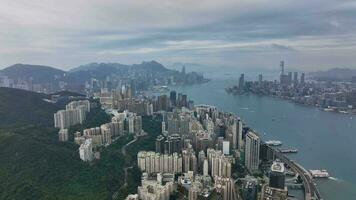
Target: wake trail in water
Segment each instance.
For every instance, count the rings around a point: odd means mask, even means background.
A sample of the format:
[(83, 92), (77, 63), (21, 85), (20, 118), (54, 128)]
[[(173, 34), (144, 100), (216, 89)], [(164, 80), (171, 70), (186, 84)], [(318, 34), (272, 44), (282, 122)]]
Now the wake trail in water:
[(342, 180), (335, 177), (329, 177), (330, 180), (341, 182)]

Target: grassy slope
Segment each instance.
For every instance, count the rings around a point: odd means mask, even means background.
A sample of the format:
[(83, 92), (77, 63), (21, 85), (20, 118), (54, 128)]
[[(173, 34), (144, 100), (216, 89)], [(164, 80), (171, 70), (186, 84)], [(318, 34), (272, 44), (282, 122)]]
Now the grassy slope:
[[(140, 182), (140, 174), (136, 167), (129, 171), (128, 185), (123, 188), (123, 167), (132, 165), (136, 160), (137, 151), (141, 149), (150, 150), (154, 149), (154, 139), (160, 132), (160, 121), (144, 118), (143, 123), (144, 130), (150, 135), (140, 139), (127, 149), (127, 155), (125, 159), (121, 153), (121, 147), (133, 138), (130, 135), (120, 139), (115, 143), (102, 151), (101, 160), (97, 161), (90, 165), (79, 160), (78, 146), (72, 142), (62, 143), (58, 142), (57, 129), (52, 128), (52, 116), (54, 111), (58, 109), (55, 105), (39, 102), (42, 96), (32, 98), (38, 94), (15, 90), (6, 91), (0, 89), (0, 99), (10, 96), (12, 100), (16, 96), (20, 101), (6, 101), (7, 107), (18, 108), (30, 111), (30, 119), (20, 116), (22, 112), (9, 110), (4, 104), (0, 107), (0, 115), (2, 123), (0, 129), (0, 199), (111, 199), (114, 193), (118, 200), (125, 198), (128, 193), (136, 193), (137, 186)], [(79, 130), (83, 128), (96, 126), (111, 119), (104, 112), (98, 109), (93, 109), (84, 125), (72, 128)], [(5, 120), (2, 113), (9, 112)], [(16, 117), (20, 118), (21, 125), (16, 121)], [(37, 121), (41, 123), (32, 123)]]

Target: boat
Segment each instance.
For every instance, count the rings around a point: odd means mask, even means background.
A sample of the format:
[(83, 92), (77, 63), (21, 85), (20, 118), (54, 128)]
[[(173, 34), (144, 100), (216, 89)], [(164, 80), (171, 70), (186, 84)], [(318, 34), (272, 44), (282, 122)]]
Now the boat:
[(269, 140), (265, 142), (267, 145), (274, 146), (281, 146), (282, 144), (282, 142), (278, 140)]
[(327, 170), (323, 169), (319, 170), (309, 170), (309, 171), (311, 174), (313, 178), (329, 178), (329, 172), (328, 174)]
[(296, 153), (299, 151), (297, 149), (293, 148), (290, 148), (286, 149), (280, 149), (278, 150), (282, 153)]

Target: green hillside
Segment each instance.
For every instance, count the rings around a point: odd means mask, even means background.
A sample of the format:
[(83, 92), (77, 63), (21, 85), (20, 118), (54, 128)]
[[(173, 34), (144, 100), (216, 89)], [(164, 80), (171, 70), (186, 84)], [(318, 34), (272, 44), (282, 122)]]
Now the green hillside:
[[(0, 115), (2, 123), (0, 129), (0, 199), (4, 200), (23, 199), (111, 199), (124, 199), (128, 193), (136, 192), (136, 188), (139, 183), (140, 175), (135, 164), (136, 160), (137, 145), (152, 147), (154, 138), (160, 131), (160, 121), (149, 118), (143, 118), (144, 129), (150, 134), (144, 138), (138, 140), (131, 148), (127, 149), (128, 154), (124, 157), (121, 153), (121, 147), (134, 137), (126, 136), (121, 138), (107, 148), (102, 150), (101, 159), (91, 164), (85, 163), (79, 159), (78, 146), (72, 142), (62, 143), (58, 142), (57, 134), (58, 130), (52, 127), (53, 113), (56, 109), (56, 105), (43, 103), (41, 94), (10, 89), (1, 89), (0, 99), (6, 96), (13, 98), (17, 97), (18, 101), (6, 101), (7, 107), (1, 99)], [(111, 119), (101, 109), (92, 109), (85, 124), (77, 128), (89, 127), (106, 122)], [(133, 169), (129, 170), (128, 179), (128, 184), (124, 186), (124, 176), (123, 167), (134, 165)], [(9, 109), (17, 108), (31, 113), (21, 117), (22, 112)], [(15, 119), (22, 119), (20, 123)]]
[(49, 103), (43, 100), (44, 99), (49, 97), (47, 95), (18, 89), (8, 88), (0, 88), (0, 127), (3, 126), (26, 124), (31, 124), (51, 126), (53, 123), (53, 113), (58, 110), (59, 110), (59, 106), (52, 103)]

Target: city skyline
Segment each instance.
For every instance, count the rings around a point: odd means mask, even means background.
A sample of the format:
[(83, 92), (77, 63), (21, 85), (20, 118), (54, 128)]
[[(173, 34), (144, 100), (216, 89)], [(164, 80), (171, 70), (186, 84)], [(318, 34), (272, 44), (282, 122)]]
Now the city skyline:
[(274, 69), (280, 60), (284, 60), (293, 68), (308, 71), (338, 67), (356, 68), (354, 55), (356, 34), (355, 15), (356, 3), (348, 0), (338, 1), (334, 0), (320, 1), (265, 1), (261, 0), (247, 1), (233, 1), (227, 0), (222, 2), (208, 1), (202, 5), (193, 1), (166, 2), (152, 1), (90, 1), (63, 2), (53, 1), (46, 2), (36, 1), (6, 1), (0, 7), (1, 26), (0, 37), (1, 46), (0, 69), (16, 63), (41, 64), (57, 67), (64, 70), (90, 62), (118, 62), (126, 64), (139, 63), (144, 60), (156, 60), (168, 66), (177, 62), (188, 63), (198, 63), (209, 69), (215, 66), (225, 66), (234, 69)]

